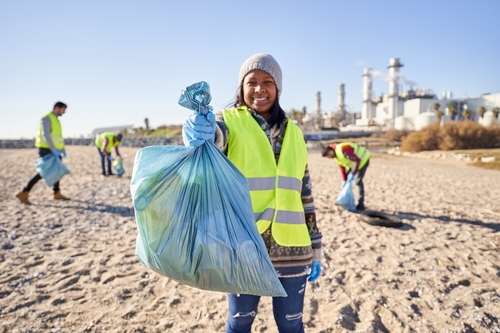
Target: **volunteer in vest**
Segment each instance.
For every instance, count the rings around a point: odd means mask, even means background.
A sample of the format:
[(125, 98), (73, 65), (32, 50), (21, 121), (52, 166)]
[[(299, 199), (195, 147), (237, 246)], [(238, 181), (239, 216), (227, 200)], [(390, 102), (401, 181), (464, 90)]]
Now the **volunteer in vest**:
[(359, 190), (359, 199), (356, 208), (359, 211), (365, 210), (364, 199), (365, 195), (364, 190), (363, 179), (369, 164), (370, 156), (370, 152), (363, 147), (351, 142), (342, 142), (344, 143), (333, 144), (324, 148), (323, 147), (322, 156), (328, 158), (333, 158), (340, 167), (343, 180), (342, 187), (347, 179), (354, 178)]
[[(53, 111), (45, 115), (41, 118), (37, 135), (35, 142), (35, 146), (39, 149), (39, 156), (41, 157), (52, 153), (59, 157), (66, 157), (64, 141), (62, 134), (62, 128), (58, 118), (65, 113), (67, 107), (66, 103), (58, 102), (54, 105)], [(42, 177), (38, 174), (31, 179), (23, 190), (17, 194), (17, 198), (24, 204), (32, 204), (29, 200), (29, 193), (32, 188)], [(53, 188), (54, 194), (53, 198), (56, 200), (69, 200), (69, 198), (61, 194), (60, 189), (60, 183), (59, 181), (54, 184)]]
[[(263, 238), (276, 271), (288, 297), (273, 297), (273, 313), (279, 332), (304, 332), (302, 318), (306, 281), (315, 282), (321, 274), (321, 243), (322, 235), (317, 227), (311, 182), (308, 167), (308, 155), (302, 131), (291, 121), (287, 118), (279, 103), (279, 99), (282, 89), (282, 73), (279, 65), (270, 54), (256, 54), (247, 59), (240, 68), (238, 81), (239, 87), (232, 108), (216, 114), (209, 113), (205, 116), (193, 114), (187, 120), (183, 128), (183, 137), (185, 145), (196, 146), (202, 144), (206, 140), (212, 140), (228, 157), (247, 178), (257, 228)], [(260, 296), (230, 294), (228, 298), (229, 304), (229, 313), (226, 332), (250, 332), (258, 307)]]
[(98, 135), (95, 140), (95, 144), (101, 158), (102, 175), (106, 177), (105, 166), (105, 160), (107, 160), (107, 175), (112, 175), (111, 166), (113, 159), (111, 156), (111, 152), (112, 148), (115, 148), (115, 152), (117, 157), (121, 156), (119, 152), (118, 147), (122, 139), (122, 134), (116, 134), (112, 132), (105, 132)]

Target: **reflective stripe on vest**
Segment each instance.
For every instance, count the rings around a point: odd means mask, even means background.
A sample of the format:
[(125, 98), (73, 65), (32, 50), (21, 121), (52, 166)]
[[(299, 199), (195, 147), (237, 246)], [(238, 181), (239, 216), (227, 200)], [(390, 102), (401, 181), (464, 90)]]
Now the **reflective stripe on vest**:
[(62, 134), (62, 129), (59, 121), (57, 117), (52, 111), (41, 118), (37, 135), (35, 142), (35, 146), (39, 148), (44, 148), (49, 149), (50, 147), (47, 142), (44, 136), (43, 129), (43, 120), (48, 117), (51, 122), (51, 129), (50, 136), (55, 148), (59, 150), (63, 150), (65, 146), (64, 145), (64, 140)]
[(350, 142), (344, 142), (346, 143), (337, 144), (335, 150), (335, 161), (340, 165), (347, 168), (351, 169), (355, 162), (347, 158), (343, 153), (342, 148), (345, 146), (350, 146), (353, 150), (360, 160), (360, 164), (358, 168), (359, 169), (363, 168), (369, 159), (371, 155), (367, 149), (354, 143)]
[(101, 150), (102, 150), (102, 145), (104, 141), (105, 137), (106, 139), (107, 137), (108, 143), (106, 147), (106, 151), (107, 153), (111, 153), (111, 149), (119, 145), (119, 141), (114, 142), (115, 134), (114, 132), (103, 132), (96, 137), (95, 142), (96, 146)]
[(273, 208), (269, 208), (264, 211), (259, 213), (254, 213), (255, 219), (256, 221), (263, 220), (270, 221), (273, 219), (275, 210)]
[[(249, 190), (270, 190), (275, 188), (275, 184), (276, 180), (275, 177), (266, 177), (262, 178), (247, 178)], [(302, 187), (302, 181), (298, 179), (292, 177), (278, 176), (278, 187), (284, 189), (295, 190), (301, 193)]]
[[(355, 151), (355, 153), (358, 157), (361, 161), (362, 160), (367, 151), (366, 149), (362, 148), (358, 145), (357, 146), (357, 147)], [(360, 156), (360, 154), (361, 150), (362, 152)]]
[(308, 229), (306, 224), (301, 195), (302, 185), (302, 180), (307, 162), (307, 152), (302, 131), (291, 121), (287, 122), (286, 134), (283, 142), (278, 164), (277, 166), (274, 153), (266, 135), (246, 107), (223, 111), (224, 120), (229, 132), (228, 157), (247, 178), (254, 214), (258, 230), (262, 233), (271, 227), (272, 238), (281, 246), (310, 246), (311, 242)]

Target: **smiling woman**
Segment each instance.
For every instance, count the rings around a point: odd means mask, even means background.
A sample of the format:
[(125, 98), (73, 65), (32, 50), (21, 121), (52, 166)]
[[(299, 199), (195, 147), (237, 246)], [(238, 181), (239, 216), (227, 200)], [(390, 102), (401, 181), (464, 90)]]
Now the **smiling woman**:
[[(284, 297), (273, 297), (273, 313), (279, 332), (304, 332), (302, 317), (306, 281), (315, 282), (321, 274), (321, 243), (322, 235), (317, 226), (311, 183), (308, 167), (308, 156), (303, 134), (299, 127), (287, 118), (279, 103), (282, 84), (282, 74), (279, 64), (271, 55), (259, 53), (252, 56), (245, 61), (239, 70), (238, 89), (233, 107), (215, 115), (216, 127), (211, 112), (201, 118), (188, 118), (183, 131), (186, 144), (193, 146), (213, 141), (247, 179), (256, 227), (266, 245), (272, 263), (288, 296)], [(258, 307), (260, 296), (230, 294), (228, 298), (229, 302), (229, 315), (226, 332), (250, 332)]]

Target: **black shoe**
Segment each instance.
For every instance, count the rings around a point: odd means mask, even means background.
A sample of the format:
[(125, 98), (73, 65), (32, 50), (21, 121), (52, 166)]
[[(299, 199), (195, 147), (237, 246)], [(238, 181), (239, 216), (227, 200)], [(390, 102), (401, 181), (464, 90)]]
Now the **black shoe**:
[(364, 205), (359, 205), (359, 203), (356, 207), (356, 210), (359, 211), (365, 211), (366, 209)]

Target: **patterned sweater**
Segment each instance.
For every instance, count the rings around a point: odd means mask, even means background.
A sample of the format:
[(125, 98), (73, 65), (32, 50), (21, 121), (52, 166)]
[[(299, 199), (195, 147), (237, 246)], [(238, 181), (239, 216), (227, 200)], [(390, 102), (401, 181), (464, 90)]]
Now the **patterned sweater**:
[[(312, 246), (302, 247), (287, 247), (278, 245), (272, 237), (270, 228), (261, 235), (267, 248), (270, 257), (279, 277), (293, 277), (306, 275), (310, 269), (312, 260), (320, 261), (321, 257), (322, 235), (317, 226), (314, 203), (312, 195), (312, 186), (307, 164), (302, 181), (302, 187), (301, 196), (304, 209), (306, 222), (312, 242)], [(278, 163), (282, 145), (286, 130), (286, 124), (289, 118), (286, 118), (281, 125), (270, 128), (266, 120), (254, 111), (250, 109), (248, 110), (267, 136), (275, 154), (276, 163)], [(230, 134), (224, 121), (222, 112), (215, 113), (217, 123), (215, 143), (226, 155)]]

